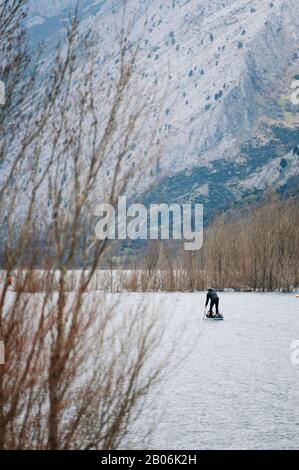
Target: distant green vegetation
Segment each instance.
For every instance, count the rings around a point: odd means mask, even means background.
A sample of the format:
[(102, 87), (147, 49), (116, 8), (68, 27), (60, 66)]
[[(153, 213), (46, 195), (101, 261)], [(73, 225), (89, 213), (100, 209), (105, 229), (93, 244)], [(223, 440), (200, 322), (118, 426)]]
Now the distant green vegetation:
[[(249, 202), (262, 200), (263, 190), (253, 187), (240, 194), (235, 189), (238, 184), (251, 176), (256, 171), (275, 158), (282, 157), (280, 168), (285, 169), (284, 156), (299, 145), (299, 127), (291, 128), (284, 126), (273, 126), (265, 131), (269, 134), (269, 139), (266, 143), (258, 145), (255, 141), (248, 141), (241, 146), (240, 153), (242, 163), (237, 163), (233, 161), (222, 160), (219, 154), (219, 160), (212, 162), (209, 167), (199, 166), (182, 171), (175, 175), (165, 178), (141, 196), (140, 200), (147, 206), (153, 203), (183, 203), (190, 202), (194, 204), (204, 204), (204, 223), (209, 223), (216, 215), (232, 208), (239, 207)], [(201, 191), (202, 186), (207, 186), (207, 191)], [(284, 188), (280, 188), (281, 193)]]

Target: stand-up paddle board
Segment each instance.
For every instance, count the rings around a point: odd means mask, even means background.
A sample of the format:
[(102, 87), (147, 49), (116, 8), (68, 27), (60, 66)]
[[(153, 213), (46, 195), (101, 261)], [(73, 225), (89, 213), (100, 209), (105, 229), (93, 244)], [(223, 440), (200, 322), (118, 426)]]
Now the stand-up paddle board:
[(204, 319), (204, 320), (213, 321), (223, 321), (224, 319), (224, 317), (223, 316), (219, 316), (209, 317), (205, 316)]

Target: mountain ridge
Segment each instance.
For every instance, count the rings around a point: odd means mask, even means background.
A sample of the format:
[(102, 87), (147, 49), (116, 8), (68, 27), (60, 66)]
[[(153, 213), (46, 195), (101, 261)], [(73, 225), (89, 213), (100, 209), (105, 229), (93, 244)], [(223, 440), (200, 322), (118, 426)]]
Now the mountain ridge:
[[(296, 15), (296, 2), (292, 0), (259, 1), (251, 0), (203, 1), (200, 5), (195, 0), (147, 1), (130, 0), (128, 4), (128, 14), (135, 9), (139, 12), (135, 26), (138, 34), (145, 21), (146, 27), (142, 41), (141, 54), (148, 59), (146, 64), (141, 63), (139, 73), (140, 85), (156, 78), (160, 90), (167, 84), (168, 91), (156, 140), (166, 136), (166, 149), (158, 167), (150, 168), (141, 186), (137, 186), (135, 197), (140, 197), (145, 185), (151, 188), (144, 199), (153, 200), (166, 192), (170, 203), (179, 200), (201, 200), (210, 208), (217, 205), (217, 210), (223, 210), (242, 198), (265, 191), (271, 186), (279, 191), (288, 186), (288, 181), (297, 181), (299, 164), (297, 154), (292, 151), (298, 144), (299, 108), (290, 103), (292, 78), (299, 69), (299, 20)], [(117, 22), (120, 16), (122, 1), (115, 2), (112, 6), (105, 1), (84, 0), (81, 5), (82, 30), (89, 28), (97, 33), (103, 50), (99, 58), (99, 68), (104, 61), (114, 68), (117, 56), (113, 47), (113, 22)], [(41, 9), (32, 1), (29, 20), (33, 19), (37, 14), (60, 24), (67, 10), (75, 5), (72, 1), (48, 0)], [(35, 24), (28, 29), (35, 32), (43, 26)], [(280, 167), (281, 159), (287, 160), (286, 166)], [(196, 179), (190, 186), (190, 173)]]

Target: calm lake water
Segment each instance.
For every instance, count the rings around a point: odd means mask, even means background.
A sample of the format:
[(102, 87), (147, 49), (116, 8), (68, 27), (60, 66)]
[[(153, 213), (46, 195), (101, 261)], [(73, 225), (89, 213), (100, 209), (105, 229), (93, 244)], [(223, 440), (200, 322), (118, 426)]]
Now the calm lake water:
[(139, 426), (146, 429), (152, 417), (160, 419), (146, 447), (156, 449), (299, 449), (299, 366), (291, 363), (291, 343), (299, 338), (299, 299), (290, 294), (220, 293), (220, 310), (226, 318), (223, 322), (202, 321), (204, 294), (194, 294), (144, 294), (150, 296), (160, 296), (159, 304), (161, 311), (170, 315), (165, 339), (161, 347), (161, 354), (173, 340), (176, 345), (170, 372), (150, 395), (150, 410), (141, 417)]

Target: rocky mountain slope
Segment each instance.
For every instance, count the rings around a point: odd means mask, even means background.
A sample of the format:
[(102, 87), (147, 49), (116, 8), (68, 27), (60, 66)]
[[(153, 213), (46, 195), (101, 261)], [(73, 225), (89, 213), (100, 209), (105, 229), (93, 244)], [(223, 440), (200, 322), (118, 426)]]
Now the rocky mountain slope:
[[(138, 198), (146, 185), (151, 189), (142, 196), (148, 202), (200, 202), (205, 204), (207, 216), (259, 195), (272, 186), (281, 192), (298, 190), (299, 178), (299, 107), (291, 103), (291, 84), (299, 72), (299, 22), (297, 0), (135, 0), (129, 0), (127, 14), (138, 11), (134, 28), (137, 38), (147, 20), (143, 35), (141, 53), (146, 60), (139, 63), (139, 86), (144, 86), (154, 79), (161, 92), (166, 89), (166, 95), (159, 111), (161, 115), (157, 141), (167, 137), (163, 156), (159, 165), (149, 170), (137, 192)], [(118, 60), (115, 49), (113, 22), (120, 21), (122, 1), (98, 0), (82, 0), (80, 5), (81, 29), (90, 28), (98, 34), (98, 67), (110, 65), (112, 72)], [(44, 38), (52, 45), (63, 28), (63, 22), (76, 2), (71, 0), (31, 0), (28, 28), (33, 45)]]

